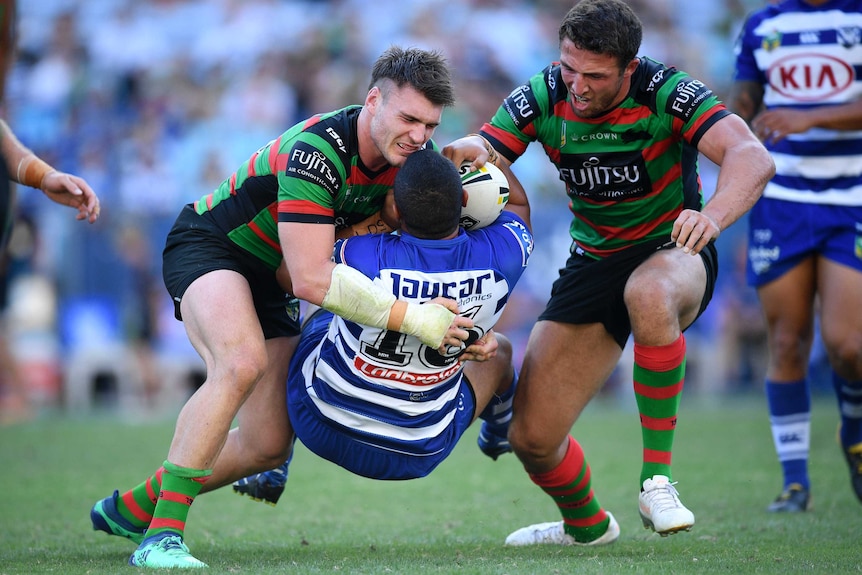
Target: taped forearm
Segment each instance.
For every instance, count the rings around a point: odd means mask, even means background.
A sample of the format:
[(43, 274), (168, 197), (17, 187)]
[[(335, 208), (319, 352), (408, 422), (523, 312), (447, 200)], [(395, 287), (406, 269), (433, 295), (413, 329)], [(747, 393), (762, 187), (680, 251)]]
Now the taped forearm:
[(336, 264), (332, 271), (330, 286), (321, 303), (321, 307), (351, 321), (373, 327), (388, 328), (388, 321), (393, 304), (397, 301), (394, 295), (377, 286), (368, 278), (358, 271), (344, 264)]
[(374, 284), (371, 280), (358, 271), (344, 264), (337, 264), (332, 272), (330, 286), (320, 306), (350, 321), (373, 327), (392, 330), (418, 337), (425, 344), (435, 348), (441, 345), (455, 314), (438, 304), (427, 304), (423, 305), (396, 300), (395, 296)]
[(35, 155), (32, 151), (22, 144), (4, 121), (0, 118), (0, 147), (4, 161), (9, 169), (10, 175), (14, 174), (14, 181), (33, 188), (42, 189), (42, 184), (46, 175), (56, 171), (53, 167)]
[(42, 189), (42, 184), (46, 175), (56, 171), (56, 170), (48, 164), (33, 154), (30, 154), (19, 161), (16, 172), (16, 181), (21, 184), (38, 189)]

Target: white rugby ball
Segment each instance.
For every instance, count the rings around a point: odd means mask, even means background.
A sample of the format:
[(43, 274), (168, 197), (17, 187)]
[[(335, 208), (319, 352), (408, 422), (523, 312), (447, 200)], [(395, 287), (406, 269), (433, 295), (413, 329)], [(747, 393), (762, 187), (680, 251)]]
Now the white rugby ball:
[(466, 161), (461, 164), (459, 171), (463, 187), (467, 192), (467, 203), (462, 207), (460, 224), (465, 230), (479, 229), (494, 222), (506, 206), (509, 198), (509, 183), (504, 173), (493, 164), (486, 163), (478, 170), (469, 172), (470, 161)]

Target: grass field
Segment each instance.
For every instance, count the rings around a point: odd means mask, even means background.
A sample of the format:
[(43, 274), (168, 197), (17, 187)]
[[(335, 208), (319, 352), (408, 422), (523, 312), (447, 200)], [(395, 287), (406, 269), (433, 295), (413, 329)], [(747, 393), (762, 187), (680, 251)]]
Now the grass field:
[[(505, 548), (502, 543), (508, 532), (527, 524), (559, 518), (551, 501), (532, 485), (513, 455), (493, 462), (481, 455), (475, 445), (475, 426), (447, 461), (428, 478), (396, 484), (357, 478), (299, 448), (291, 468), (288, 489), (275, 509), (224, 490), (199, 497), (190, 515), (187, 542), (195, 555), (210, 564), (209, 573), (515, 574), (718, 573), (849, 573), (862, 571), (862, 507), (851, 492), (846, 465), (835, 441), (837, 414), (831, 396), (815, 399), (811, 469), (815, 509), (811, 513), (783, 517), (764, 512), (780, 487), (780, 473), (774, 456), (763, 399), (759, 397), (744, 399), (685, 400), (678, 428), (674, 472), (683, 501), (695, 512), (697, 523), (691, 532), (663, 538), (643, 529), (637, 512), (637, 480), (640, 462), (640, 433), (635, 412), (609, 400), (592, 404), (574, 430), (591, 462), (597, 497), (619, 520), (623, 534), (615, 545), (599, 548)], [(126, 562), (134, 544), (91, 530), (88, 513), (92, 504), (116, 488), (125, 489), (143, 479), (164, 459), (174, 419), (137, 424), (115, 414), (83, 419), (46, 416), (25, 424), (0, 429), (0, 574), (90, 574), (136, 573)]]

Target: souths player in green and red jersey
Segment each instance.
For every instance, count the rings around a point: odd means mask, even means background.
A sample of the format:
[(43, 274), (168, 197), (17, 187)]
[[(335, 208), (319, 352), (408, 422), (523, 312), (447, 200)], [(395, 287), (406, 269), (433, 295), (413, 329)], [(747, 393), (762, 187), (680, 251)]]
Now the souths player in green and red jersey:
[(285, 379), (299, 333), (298, 297), (358, 323), (413, 334), (432, 348), (459, 344), (470, 335), (461, 327), (472, 327), (471, 320), (458, 316), (455, 301), (439, 298), (423, 304), (400, 301), (361, 273), (330, 259), (338, 228), (345, 232), (382, 208), (397, 169), (410, 154), (428, 145), (445, 107), (454, 104), (454, 93), (446, 60), (437, 52), (391, 47), (376, 60), (364, 105), (317, 116), (291, 129), (258, 151), (212, 194), (184, 207), (168, 236), (163, 254), (164, 281), (191, 342), (205, 362), (207, 379), (181, 410), (166, 461), (149, 478), (122, 494), (118, 492), (97, 502), (90, 512), (94, 529), (128, 538), (140, 544), (129, 560), (133, 566), (152, 568), (195, 568), (207, 565), (191, 555), (183, 540), (188, 510), (198, 494), (280, 465), (289, 457), (294, 438), (286, 410)]
[(577, 248), (596, 258), (603, 258), (644, 240), (661, 239), (663, 243), (669, 241), (674, 221), (683, 209), (701, 210), (703, 195), (697, 172), (697, 146), (704, 133), (716, 122), (731, 113), (704, 84), (682, 72), (642, 56), (630, 77), (630, 87), (624, 98), (610, 110), (602, 109), (602, 101), (570, 99), (561, 63), (553, 63), (510, 94), (481, 133), (508, 161), (515, 161), (533, 140), (539, 142), (557, 169), (570, 201), (569, 206), (574, 215), (569, 231)]
[[(615, 542), (621, 528), (594, 496), (590, 470), (582, 448), (569, 433), (577, 418), (616, 367), (630, 334), (634, 339), (634, 388), (643, 436), (641, 473), (637, 483), (640, 514), (644, 525), (663, 535), (692, 528), (695, 516), (680, 501), (671, 476), (671, 451), (684, 377), (686, 350), (683, 332), (702, 313), (711, 297), (718, 268), (713, 240), (752, 206), (775, 169), (767, 152), (739, 117), (729, 113), (706, 86), (685, 74), (639, 55), (642, 24), (623, 0), (582, 0), (569, 11), (559, 27), (560, 59), (511, 93), (479, 135), (464, 137), (443, 149), (456, 163), (467, 158), (478, 164), (491, 157), (504, 164), (514, 163), (532, 141), (541, 144), (565, 184), (572, 214), (572, 252), (552, 289), (551, 299), (530, 334), (515, 399), (508, 440), (533, 481), (554, 499), (563, 520), (529, 526), (511, 533), (507, 545), (560, 544), (600, 545)], [(705, 206), (697, 171), (698, 151), (721, 167), (715, 190)]]
[[(390, 231), (395, 222), (387, 224), (382, 213), (383, 200), (391, 190), (398, 167), (387, 163), (381, 169), (373, 170), (364, 165), (359, 153), (357, 122), (362, 106), (355, 105), (331, 112), (314, 116), (296, 125), (256, 152), (214, 191), (194, 203), (194, 212), (208, 219), (234, 243), (275, 271), (281, 263), (282, 255), (277, 226), (278, 221), (330, 224), (335, 226), (336, 235)], [(414, 149), (428, 147), (437, 149), (432, 139)], [(347, 230), (358, 223), (363, 230)]]

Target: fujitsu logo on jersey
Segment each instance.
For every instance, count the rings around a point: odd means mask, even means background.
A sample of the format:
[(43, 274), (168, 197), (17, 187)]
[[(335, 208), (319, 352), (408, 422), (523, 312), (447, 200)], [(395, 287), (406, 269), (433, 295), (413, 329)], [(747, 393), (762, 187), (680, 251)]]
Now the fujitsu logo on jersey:
[(669, 100), (669, 107), (668, 112), (686, 121), (690, 119), (700, 104), (707, 98), (712, 95), (712, 91), (701, 82), (690, 78), (685, 81), (680, 82), (676, 87), (676, 94), (673, 100)]
[(509, 96), (504, 100), (503, 105), (514, 123), (518, 128), (522, 128), (530, 123), (537, 114), (538, 107), (536, 104), (533, 92), (529, 85), (522, 85), (511, 92)]
[(643, 196), (652, 188), (642, 156), (638, 153), (633, 154), (609, 154), (600, 156), (566, 155), (561, 160), (560, 179), (565, 182), (571, 194), (592, 199), (620, 200)]
[(854, 68), (841, 59), (824, 54), (802, 53), (792, 55), (779, 59), (770, 66), (767, 72), (768, 84), (777, 92), (786, 97), (800, 102), (817, 101), (836, 95), (852, 85), (854, 78)]
[(337, 172), (327, 157), (319, 150), (303, 142), (297, 142), (290, 152), (287, 166), (285, 170), (286, 174), (300, 178), (323, 187), (330, 193), (334, 195), (340, 186), (340, 180)]

